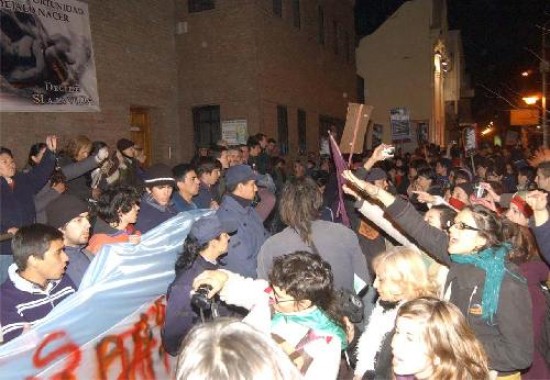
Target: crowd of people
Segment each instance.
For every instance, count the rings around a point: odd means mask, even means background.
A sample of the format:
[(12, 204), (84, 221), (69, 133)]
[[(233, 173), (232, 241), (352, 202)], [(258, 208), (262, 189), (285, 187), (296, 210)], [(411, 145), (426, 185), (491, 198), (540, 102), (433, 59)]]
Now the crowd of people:
[(214, 211), (194, 222), (175, 263), (175, 278), (166, 291), (166, 314), (162, 334), (163, 350), (177, 359), (177, 379), (301, 379), (550, 379), (550, 335), (549, 292), (550, 229), (548, 199), (550, 188), (550, 151), (486, 145), (467, 155), (454, 143), (444, 149), (430, 144), (407, 154), (383, 144), (353, 159), (351, 169), (338, 173), (331, 157), (301, 156), (291, 159), (279, 154), (276, 141), (260, 133), (249, 138), (246, 145), (228, 146), (222, 141), (211, 147), (200, 147), (192, 160), (172, 167), (162, 164), (146, 166), (142, 150), (127, 138), (119, 139), (115, 147), (77, 135), (59, 149), (55, 135), (31, 147), (26, 167), (17, 172), (11, 150), (0, 146), (0, 320), (3, 343), (16, 338), (43, 318), (59, 303), (77, 291), (89, 265), (108, 243), (140, 244), (141, 236), (181, 212), (204, 208)]

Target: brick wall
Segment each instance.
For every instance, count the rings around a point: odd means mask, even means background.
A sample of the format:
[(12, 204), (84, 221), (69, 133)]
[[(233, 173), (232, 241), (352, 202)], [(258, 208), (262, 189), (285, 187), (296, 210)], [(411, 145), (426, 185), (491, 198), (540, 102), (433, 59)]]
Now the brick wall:
[(54, 133), (60, 136), (62, 145), (68, 135), (85, 134), (93, 140), (103, 140), (112, 145), (119, 137), (129, 137), (129, 110), (132, 106), (149, 108), (152, 129), (153, 161), (168, 161), (168, 146), (172, 144), (175, 157), (182, 154), (179, 150), (179, 143), (183, 138), (179, 133), (177, 111), (176, 67), (174, 45), (174, 2), (163, 1), (161, 6), (152, 6), (148, 0), (116, 1), (89, 0), (90, 23), (96, 68), (101, 112), (89, 113), (0, 113), (0, 143), (11, 148), (16, 156), (18, 164), (23, 165), (30, 145), (44, 139), (45, 134)]

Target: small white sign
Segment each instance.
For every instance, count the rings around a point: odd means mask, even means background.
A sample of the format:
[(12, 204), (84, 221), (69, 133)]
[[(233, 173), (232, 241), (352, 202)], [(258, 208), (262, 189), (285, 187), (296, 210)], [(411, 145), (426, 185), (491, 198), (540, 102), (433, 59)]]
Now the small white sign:
[(247, 119), (242, 119), (240, 120), (232, 120), (222, 121), (222, 139), (226, 141), (229, 145), (233, 145), (246, 144), (248, 138)]

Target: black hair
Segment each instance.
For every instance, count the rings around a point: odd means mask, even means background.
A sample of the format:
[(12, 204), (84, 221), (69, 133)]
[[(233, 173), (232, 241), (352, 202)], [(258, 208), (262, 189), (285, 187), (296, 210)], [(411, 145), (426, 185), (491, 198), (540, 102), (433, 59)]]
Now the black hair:
[(39, 223), (21, 227), (16, 233), (12, 239), (11, 245), (13, 253), (13, 258), (15, 263), (20, 271), (24, 271), (27, 267), (28, 260), (30, 256), (33, 256), (40, 259), (44, 259), (44, 255), (49, 249), (52, 241), (60, 240), (63, 241), (63, 235), (61, 231), (51, 226)]
[(11, 150), (5, 147), (1, 146), (0, 147), (0, 155), (5, 154), (9, 155), (12, 159), (13, 157), (13, 155)]
[(135, 188), (122, 186), (120, 187), (111, 188), (102, 193), (94, 207), (94, 216), (98, 216), (107, 223), (120, 223), (120, 213), (126, 213), (132, 210), (133, 206), (138, 203), (140, 199), (139, 194)]
[(172, 172), (176, 181), (177, 182), (184, 181), (186, 175), (191, 171), (196, 171), (196, 167), (192, 165), (183, 163), (185, 164), (180, 164), (173, 167)]
[(338, 325), (342, 327), (343, 322), (341, 312), (337, 306), (335, 301), (334, 292), (333, 275), (330, 264), (324, 260), (318, 255), (303, 251), (298, 251), (277, 257), (273, 261), (273, 265), (268, 277), (271, 285), (276, 286), (280, 288), (293, 297), (297, 301), (308, 300), (321, 309)]
[(493, 246), (501, 245), (504, 241), (504, 233), (501, 221), (497, 214), (481, 205), (475, 205), (471, 206), (467, 206), (463, 209), (467, 209), (472, 213), (476, 226), (479, 230), (478, 233), (488, 241), (482, 249), (484, 249)]
[(526, 166), (521, 168), (518, 170), (518, 175), (521, 175), (527, 177), (529, 182), (533, 182), (536, 176), (536, 173), (535, 168), (534, 168), (530, 166)]
[(36, 164), (31, 157), (36, 156), (40, 153), (41, 150), (47, 148), (47, 144), (43, 142), (39, 142), (32, 145), (29, 151), (28, 158), (27, 162), (29, 166), (36, 166)]
[(423, 177), (427, 179), (429, 179), (433, 181), (436, 180), (437, 177), (435, 172), (433, 168), (429, 167), (422, 167), (424, 168), (419, 168), (417, 171), (417, 177)]
[(215, 159), (211, 157), (200, 157), (197, 162), (196, 171), (196, 172), (199, 177), (203, 174), (209, 174), (216, 169), (220, 169), (220, 162)]
[(228, 150), (228, 148), (221, 146), (216, 145), (210, 148), (210, 154), (213, 158), (217, 159), (220, 159), (222, 155), (223, 152)]
[(250, 136), (247, 141), (247, 144), (246, 144), (249, 148), (253, 148), (257, 146), (261, 146), (260, 141), (256, 136)]
[(186, 270), (190, 268), (197, 258), (201, 252), (205, 250), (209, 246), (209, 241), (201, 245), (198, 244), (198, 240), (192, 235), (188, 234), (183, 244), (183, 250), (180, 255), (179, 255), (175, 264), (175, 268), (176, 276), (181, 272)]
[(92, 148), (90, 154), (90, 156), (96, 156), (100, 149), (101, 149), (108, 146), (105, 142), (101, 141), (93, 141), (92, 144)]
[(454, 222), (455, 216), (456, 218), (457, 213), (456, 211), (444, 205), (436, 205), (431, 208), (431, 209), (439, 211), (440, 217), (441, 226), (440, 226), (442, 230), (447, 230)]

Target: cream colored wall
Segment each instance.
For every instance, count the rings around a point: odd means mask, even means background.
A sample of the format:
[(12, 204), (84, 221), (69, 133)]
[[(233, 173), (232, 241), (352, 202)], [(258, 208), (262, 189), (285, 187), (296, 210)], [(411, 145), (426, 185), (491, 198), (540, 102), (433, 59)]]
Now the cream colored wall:
[(356, 62), (358, 74), (365, 79), (365, 103), (374, 105), (373, 122), (384, 125), (384, 133), (383, 140), (387, 143), (391, 142), (391, 131), (389, 119), (389, 110), (398, 107), (405, 107), (409, 110), (411, 120), (430, 120), (432, 107), (432, 91), (433, 75), (432, 70), (433, 44), (430, 33), (431, 7), (431, 0), (416, 0), (406, 3), (377, 30), (372, 34), (363, 38), (356, 50)]

